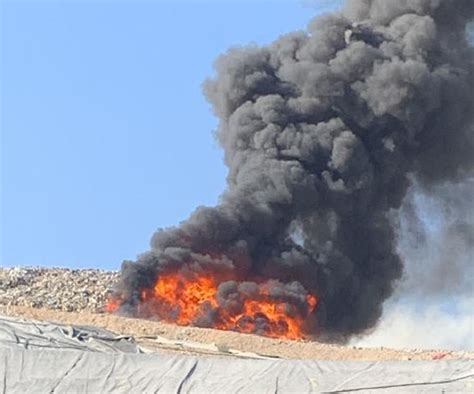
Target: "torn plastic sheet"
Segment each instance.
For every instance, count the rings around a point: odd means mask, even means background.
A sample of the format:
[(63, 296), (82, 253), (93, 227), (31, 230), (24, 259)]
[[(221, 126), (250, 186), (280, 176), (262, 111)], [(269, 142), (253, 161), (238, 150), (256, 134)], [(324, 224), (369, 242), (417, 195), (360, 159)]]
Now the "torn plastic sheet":
[(0, 345), (19, 347), (26, 349), (45, 349), (50, 348), (83, 350), (88, 351), (113, 352), (141, 353), (141, 350), (132, 337), (124, 336), (119, 336), (107, 330), (91, 326), (69, 325), (8, 317), (4, 315), (0, 315)]

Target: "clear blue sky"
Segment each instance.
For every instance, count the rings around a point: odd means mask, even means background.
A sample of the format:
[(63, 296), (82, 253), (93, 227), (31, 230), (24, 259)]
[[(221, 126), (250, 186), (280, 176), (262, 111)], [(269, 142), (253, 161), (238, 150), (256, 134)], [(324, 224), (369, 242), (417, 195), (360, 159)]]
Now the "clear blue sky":
[(1, 180), (0, 265), (29, 265), (118, 268), (123, 259), (129, 259), (146, 250), (152, 233), (158, 228), (176, 224), (183, 220), (199, 205), (214, 205), (225, 184), (226, 169), (222, 162), (222, 154), (211, 134), (218, 124), (201, 92), (201, 82), (213, 73), (212, 64), (217, 56), (231, 46), (268, 43), (283, 33), (305, 27), (310, 18), (324, 9), (336, 6), (337, 1), (168, 1), (41, 1), (1, 0)]

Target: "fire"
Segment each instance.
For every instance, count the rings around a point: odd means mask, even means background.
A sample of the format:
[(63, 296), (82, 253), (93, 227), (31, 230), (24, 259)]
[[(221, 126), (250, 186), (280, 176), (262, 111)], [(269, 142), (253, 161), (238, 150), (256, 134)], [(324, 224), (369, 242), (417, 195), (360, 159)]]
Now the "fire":
[(157, 307), (156, 311), (161, 320), (170, 322), (174, 322), (180, 325), (191, 325), (200, 312), (202, 308), (206, 305), (216, 308), (217, 304), (216, 298), (217, 288), (213, 280), (209, 277), (202, 276), (198, 277), (193, 280), (187, 280), (176, 275), (161, 276), (152, 292), (146, 290), (142, 292), (142, 301), (152, 300)]
[[(194, 274), (188, 277), (179, 273), (160, 275), (153, 289), (145, 289), (141, 291), (140, 303), (137, 310), (139, 316), (151, 316), (167, 322), (183, 325), (209, 325), (216, 329), (231, 330), (246, 333), (253, 333), (276, 338), (299, 339), (304, 337), (303, 327), (306, 315), (314, 311), (317, 304), (317, 297), (307, 294), (303, 311), (281, 300), (272, 299), (265, 282), (260, 284), (258, 294), (253, 297), (242, 297), (239, 310), (232, 308), (226, 308), (219, 304), (218, 295), (219, 284), (212, 276)], [(121, 301), (114, 298), (109, 304), (107, 310), (112, 313), (119, 308)], [(208, 322), (203, 324), (202, 320)]]
[(117, 298), (111, 297), (108, 301), (107, 305), (105, 306), (105, 310), (109, 313), (113, 313), (117, 311), (120, 307), (121, 303), (121, 300)]

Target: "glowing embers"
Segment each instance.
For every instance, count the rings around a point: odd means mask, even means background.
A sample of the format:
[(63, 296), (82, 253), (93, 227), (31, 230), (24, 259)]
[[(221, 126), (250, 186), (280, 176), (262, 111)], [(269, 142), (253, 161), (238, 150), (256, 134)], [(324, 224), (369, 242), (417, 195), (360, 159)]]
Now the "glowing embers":
[[(315, 310), (317, 302), (316, 297), (308, 294), (299, 284), (294, 290), (294, 284), (286, 285), (274, 280), (268, 280), (264, 282), (247, 282), (225, 281), (218, 284), (213, 277), (203, 274), (189, 274), (173, 273), (171, 274), (162, 274), (157, 281), (153, 289), (146, 289), (142, 290), (136, 312), (139, 317), (156, 318), (163, 321), (184, 325), (192, 325), (257, 334), (277, 338), (299, 339), (304, 337), (304, 326), (307, 316)], [(115, 311), (121, 302), (113, 299), (107, 308), (111, 312)]]

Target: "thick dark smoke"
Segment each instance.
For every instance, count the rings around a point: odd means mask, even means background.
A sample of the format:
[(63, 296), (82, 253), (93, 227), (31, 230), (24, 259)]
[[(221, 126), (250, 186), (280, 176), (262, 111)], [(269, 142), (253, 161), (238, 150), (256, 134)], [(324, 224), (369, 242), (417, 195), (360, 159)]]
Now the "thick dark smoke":
[[(218, 277), (246, 281), (256, 278), (277, 279), (280, 299), (313, 293), (320, 298), (315, 315), (308, 318), (308, 329), (322, 338), (341, 340), (374, 326), (381, 314), (383, 301), (390, 296), (397, 281), (402, 275), (402, 262), (396, 250), (397, 236), (388, 214), (400, 208), (412, 177), (428, 191), (448, 181), (461, 181), (473, 174), (473, 93), (474, 55), (466, 40), (466, 25), (474, 16), (474, 1), (468, 0), (348, 0), (343, 12), (315, 18), (307, 30), (283, 36), (269, 46), (232, 49), (216, 61), (217, 78), (205, 82), (205, 92), (220, 120), (218, 139), (225, 152), (225, 161), (229, 169), (227, 189), (216, 207), (200, 207), (178, 227), (158, 231), (152, 238), (150, 251), (140, 256), (137, 261), (124, 263), (118, 292), (133, 312), (140, 289), (152, 287), (159, 274), (180, 269), (210, 273)], [(236, 284), (222, 283), (219, 303), (226, 304), (225, 297)]]

